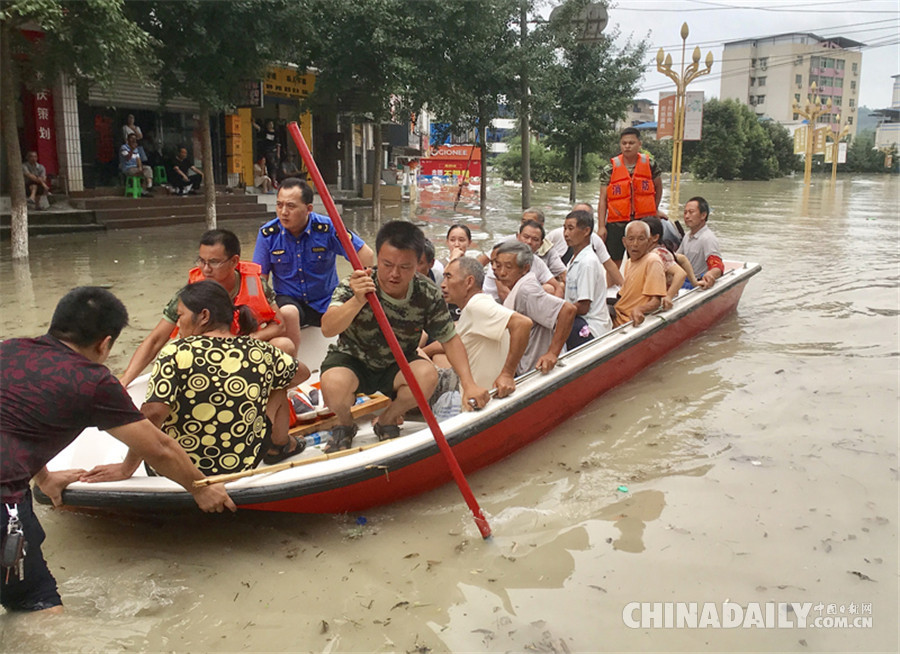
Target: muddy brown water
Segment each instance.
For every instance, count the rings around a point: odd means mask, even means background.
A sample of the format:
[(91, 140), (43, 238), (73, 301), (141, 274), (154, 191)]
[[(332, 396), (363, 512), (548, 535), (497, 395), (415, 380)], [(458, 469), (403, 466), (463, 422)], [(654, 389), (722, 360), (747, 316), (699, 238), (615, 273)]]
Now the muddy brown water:
[[(483, 543), (454, 485), (360, 515), (298, 516), (241, 511), (235, 516), (112, 518), (37, 508), (47, 532), (45, 551), (68, 609), (63, 617), (0, 615), (0, 650), (5, 652), (454, 651), (898, 651), (898, 598), (898, 210), (898, 178), (843, 177), (834, 185), (818, 177), (807, 195), (801, 181), (685, 183), (680, 196), (705, 195), (714, 209), (710, 222), (727, 257), (762, 262), (764, 271), (750, 281), (736, 313), (597, 400), (545, 438), (497, 465), (468, 477), (494, 529), (494, 540)], [(29, 264), (12, 266), (7, 243), (0, 252), (1, 333), (3, 337), (43, 334), (57, 299), (75, 284), (106, 284), (126, 302), (132, 317), (108, 364), (119, 373), (196, 257), (197, 226), (32, 238)], [(667, 628), (636, 603), (738, 604), (745, 611), (768, 602), (812, 603), (810, 617), (869, 616), (854, 628), (822, 620), (817, 627)], [(411, 216), (441, 245), (448, 223), (463, 216), (481, 241), (512, 230), (518, 218), (519, 188), (495, 184), (488, 189), (492, 209), (482, 219), (466, 199), (454, 213), (451, 196), (416, 208), (388, 206), (386, 216)], [(560, 224), (568, 206), (566, 186), (540, 185), (533, 194), (553, 227)], [(371, 242), (376, 227), (364, 211), (344, 212), (345, 220)], [(249, 258), (258, 224), (240, 220), (223, 224), (239, 233)], [(581, 197), (595, 201), (595, 189), (584, 185)]]

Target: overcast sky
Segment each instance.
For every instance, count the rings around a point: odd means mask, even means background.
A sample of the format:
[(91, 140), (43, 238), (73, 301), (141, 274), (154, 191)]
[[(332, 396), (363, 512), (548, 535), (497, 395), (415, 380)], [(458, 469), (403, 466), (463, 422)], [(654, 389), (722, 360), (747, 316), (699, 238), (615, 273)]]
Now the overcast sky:
[(674, 90), (674, 82), (656, 72), (655, 57), (660, 46), (673, 57), (673, 67), (681, 68), (681, 24), (687, 21), (690, 32), (687, 42), (688, 62), (694, 46), (700, 46), (703, 62), (709, 50), (716, 60), (709, 75), (699, 78), (689, 86), (689, 90), (704, 90), (707, 98), (719, 95), (722, 51), (724, 42), (791, 32), (810, 32), (824, 38), (842, 36), (863, 43), (859, 104), (873, 109), (890, 107), (893, 75), (900, 74), (900, 2), (896, 0), (742, 0), (617, 0), (619, 5), (610, 8), (607, 32), (618, 26), (623, 41), (629, 34), (636, 39), (648, 38), (647, 70), (641, 84), (641, 96), (658, 102), (659, 90)]

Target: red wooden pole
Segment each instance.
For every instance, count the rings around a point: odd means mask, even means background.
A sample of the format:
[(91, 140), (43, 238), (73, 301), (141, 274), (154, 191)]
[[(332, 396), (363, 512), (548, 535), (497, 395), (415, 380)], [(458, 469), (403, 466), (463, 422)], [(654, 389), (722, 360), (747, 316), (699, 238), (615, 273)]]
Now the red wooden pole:
[[(453, 477), (473, 515), (476, 524), (483, 538), (487, 540), (491, 535), (491, 529), (467, 482), (455, 456), (452, 451), (414, 375), (375, 293), (369, 292), (367, 299), (384, 336), (410, 388), (439, 448), (445, 459)], [(362, 270), (363, 266), (353, 245), (328, 189), (296, 122), (292, 122), (287, 126), (319, 194), (334, 225), (337, 234), (351, 264), (355, 270)]]

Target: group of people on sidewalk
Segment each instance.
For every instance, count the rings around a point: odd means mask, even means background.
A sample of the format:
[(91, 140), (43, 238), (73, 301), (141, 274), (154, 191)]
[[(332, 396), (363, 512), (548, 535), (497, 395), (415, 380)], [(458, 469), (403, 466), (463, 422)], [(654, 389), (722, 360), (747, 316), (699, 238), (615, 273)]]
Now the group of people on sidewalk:
[[(350, 411), (357, 393), (383, 392), (393, 403), (373, 422), (379, 440), (400, 437), (404, 414), (416, 405), (411, 388), (376, 321), (368, 294), (378, 297), (418, 385), (435, 402), (450, 394), (458, 412), (481, 408), (490, 401), (490, 388), (501, 398), (515, 391), (517, 375), (533, 370), (548, 374), (565, 348), (575, 348), (628, 321), (639, 326), (646, 315), (674, 297), (689, 272), (698, 287), (710, 288), (723, 270), (716, 238), (706, 225), (710, 207), (699, 197), (685, 204), (684, 219), (690, 231), (677, 249), (686, 259), (659, 257), (664, 231), (657, 215), (641, 216), (646, 198), (658, 196), (652, 169), (623, 145), (623, 154), (613, 159), (596, 230), (590, 205), (578, 204), (566, 215), (559, 234), (545, 234), (543, 212), (527, 210), (517, 234), (498, 243), (491, 252), (487, 269), (494, 279), (494, 292), (486, 292), (486, 262), (467, 254), (472, 234), (464, 225), (450, 228), (451, 257), (435, 279), (425, 236), (413, 223), (397, 220), (381, 225), (373, 249), (351, 231), (347, 235), (364, 268), (338, 281), (335, 257), (346, 255), (332, 220), (313, 211), (313, 190), (299, 178), (284, 179), (277, 192), (276, 218), (259, 227), (252, 261), (242, 261), (240, 240), (228, 230), (209, 230), (201, 236), (195, 265), (117, 381), (103, 364), (128, 319), (125, 306), (108, 291), (95, 287), (77, 287), (60, 300), (46, 335), (32, 339), (9, 339), (0, 345), (4, 365), (0, 371), (0, 493), (3, 503), (1, 534), (20, 528), (28, 545), (23, 558), (0, 575), (0, 604), (11, 610), (61, 610), (61, 599), (39, 548), (44, 536), (31, 507), (31, 479), (58, 505), (68, 483), (118, 480), (131, 476), (143, 461), (149, 474), (163, 474), (182, 485), (205, 511), (236, 510), (223, 485), (193, 486), (202, 476), (244, 470), (300, 454), (306, 442), (290, 436), (287, 389), (310, 377), (309, 363), (298, 361), (301, 326), (320, 325), (323, 335), (337, 337), (320, 366), (323, 401), (338, 418), (326, 451), (349, 449), (357, 430)], [(48, 471), (45, 465), (87, 426), (103, 428), (130, 447), (123, 461), (86, 470)], [(124, 388), (152, 363), (148, 394), (138, 410)], [(621, 258), (628, 255), (621, 272), (607, 248), (620, 221)], [(607, 302), (607, 286), (621, 286), (612, 316)], [(544, 283), (534, 273), (540, 260), (550, 276)], [(630, 197), (630, 212), (621, 197)]]

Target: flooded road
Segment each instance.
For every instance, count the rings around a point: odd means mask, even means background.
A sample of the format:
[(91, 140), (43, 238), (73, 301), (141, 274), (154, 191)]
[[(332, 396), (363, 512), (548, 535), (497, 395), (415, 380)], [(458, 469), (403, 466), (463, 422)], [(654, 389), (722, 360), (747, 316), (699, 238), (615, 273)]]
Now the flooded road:
[[(710, 222), (727, 257), (761, 262), (764, 271), (750, 281), (737, 312), (588, 406), (548, 437), (468, 479), (494, 529), (493, 541), (482, 542), (454, 485), (359, 516), (299, 516), (240, 512), (234, 516), (158, 517), (149, 521), (78, 515), (38, 507), (48, 538), (44, 548), (68, 611), (60, 617), (0, 616), (0, 650), (5, 652), (452, 651), (898, 651), (898, 327), (900, 280), (898, 261), (900, 181), (895, 177), (845, 177), (835, 185), (817, 177), (808, 196), (799, 180), (683, 184), (681, 198), (704, 195), (713, 207)], [(3, 337), (43, 334), (57, 299), (75, 284), (107, 284), (128, 306), (132, 319), (108, 363), (118, 374), (187, 274), (200, 231), (196, 226), (34, 238), (28, 266), (12, 266), (4, 243), (0, 265)], [(728, 601), (747, 613), (770, 602), (809, 603), (809, 627), (766, 628), (746, 620), (736, 628), (665, 628), (662, 603), (714, 603), (722, 614)], [(488, 191), (492, 209), (479, 222), (477, 209), (464, 202), (454, 215), (451, 200), (421, 207), (410, 214), (439, 245), (455, 214), (466, 217), (478, 239), (512, 231), (518, 221), (519, 188), (493, 184)], [(543, 185), (534, 190), (534, 203), (547, 211), (549, 228), (560, 225), (568, 207), (566, 185)], [(345, 212), (345, 221), (371, 243), (376, 229), (365, 212)], [(258, 224), (229, 221), (250, 256)], [(580, 198), (596, 202), (596, 187), (580, 188)], [(387, 217), (410, 215), (407, 207), (386, 207)], [(840, 618), (872, 618), (841, 628)]]

